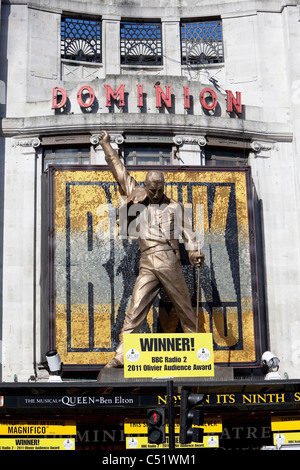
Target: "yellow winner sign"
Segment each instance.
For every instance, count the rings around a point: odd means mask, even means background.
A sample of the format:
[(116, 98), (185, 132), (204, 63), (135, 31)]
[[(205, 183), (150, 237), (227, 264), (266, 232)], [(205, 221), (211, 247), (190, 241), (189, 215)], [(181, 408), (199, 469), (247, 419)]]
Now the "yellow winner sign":
[(124, 344), (124, 378), (182, 377), (209, 377), (214, 376), (214, 362), (212, 338), (212, 333), (189, 334), (185, 333), (169, 334), (152, 334), (124, 334), (123, 338)]

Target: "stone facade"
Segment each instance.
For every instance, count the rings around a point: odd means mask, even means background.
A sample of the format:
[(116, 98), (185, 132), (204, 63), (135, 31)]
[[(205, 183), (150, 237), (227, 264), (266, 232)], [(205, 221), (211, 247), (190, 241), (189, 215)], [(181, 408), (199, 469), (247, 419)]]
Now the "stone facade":
[[(42, 193), (41, 189), (42, 161), (42, 140), (47, 137), (84, 133), (94, 137), (102, 128), (120, 136), (113, 144), (117, 147), (128, 132), (171, 135), (180, 155), (179, 165), (202, 165), (202, 150), (210, 137), (247, 142), (250, 150), (249, 158), (254, 185), (262, 207), (265, 284), (270, 349), (281, 361), (280, 370), (291, 378), (300, 378), (300, 322), (298, 311), (300, 304), (300, 149), (300, 68), (299, 38), (300, 2), (277, 0), (209, 1), (202, 0), (196, 4), (191, 0), (154, 1), (151, 6), (143, 0), (119, 1), (36, 0), (28, 1), (2, 0), (0, 39), (0, 165), (1, 283), (2, 380), (9, 382), (16, 376), (20, 382), (39, 376), (38, 364), (45, 359), (41, 355), (41, 317), (46, 314), (41, 298)], [(60, 16), (65, 13), (100, 17), (102, 22), (102, 62), (98, 64), (62, 60), (60, 54)], [(120, 23), (123, 18), (161, 20), (163, 64), (155, 67), (122, 65), (120, 59)], [(202, 66), (181, 65), (180, 21), (216, 17), (222, 19), (224, 62)], [(219, 105), (210, 111), (202, 107), (199, 96), (204, 88), (213, 89)], [(106, 84), (115, 92), (121, 84), (125, 94), (123, 107), (117, 98), (112, 106), (107, 106)], [(68, 106), (53, 108), (53, 90), (57, 87), (65, 91)], [(228, 112), (228, 89), (235, 98), (241, 92), (242, 112)], [(80, 107), (78, 91), (86, 92), (88, 86), (95, 96), (92, 107)], [(101, 149), (95, 144), (91, 158), (93, 164), (105, 164)], [(157, 106), (157, 85), (164, 94), (162, 107)], [(192, 98), (192, 107), (186, 107), (184, 87)], [(167, 86), (171, 87), (170, 107), (166, 105)], [(138, 102), (138, 85), (142, 85), (143, 102)]]

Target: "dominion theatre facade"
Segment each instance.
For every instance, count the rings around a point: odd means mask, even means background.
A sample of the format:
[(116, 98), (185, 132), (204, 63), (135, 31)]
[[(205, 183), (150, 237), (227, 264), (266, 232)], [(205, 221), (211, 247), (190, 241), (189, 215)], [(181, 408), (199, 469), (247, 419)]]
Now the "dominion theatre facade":
[[(0, 319), (0, 412), (4, 419), (29, 421), (29, 416), (46, 421), (54, 415), (76, 424), (76, 449), (126, 449), (125, 417), (134, 420), (145, 419), (144, 408), (168, 404), (167, 378), (154, 376), (160, 367), (149, 366), (153, 376), (126, 380), (120, 371), (112, 371), (107, 385), (97, 377), (116, 352), (139, 267), (140, 255), (136, 239), (119, 234), (118, 217), (122, 192), (108, 167), (99, 136), (102, 130), (109, 132), (112, 146), (130, 174), (142, 187), (149, 168), (164, 171), (166, 196), (183, 204), (200, 241), (205, 260), (199, 271), (190, 263), (183, 243), (179, 242), (182, 267), (200, 332), (211, 336), (215, 377), (200, 381), (190, 376), (173, 379), (175, 415), (179, 413), (181, 389), (188, 385), (206, 393), (205, 417), (224, 426), (218, 429), (218, 448), (260, 448), (274, 445), (273, 433), (286, 431), (272, 426), (272, 417), (295, 416), (299, 412), (300, 344), (300, 154), (300, 76), (299, 72), (300, 2), (279, 0), (207, 1), (175, 0), (171, 2), (120, 1), (36, 0), (2, 0), (0, 35), (0, 225), (1, 296)], [(140, 334), (174, 336), (182, 334), (180, 319), (163, 288), (155, 299)], [(262, 355), (267, 351), (280, 363), (276, 374), (269, 382)], [(57, 352), (62, 364), (58, 381), (53, 379), (47, 358), (49, 351)], [(170, 379), (178, 361), (174, 354), (166, 377)], [(0, 440), (8, 434), (0, 429)], [(27, 429), (22, 435), (35, 435)]]

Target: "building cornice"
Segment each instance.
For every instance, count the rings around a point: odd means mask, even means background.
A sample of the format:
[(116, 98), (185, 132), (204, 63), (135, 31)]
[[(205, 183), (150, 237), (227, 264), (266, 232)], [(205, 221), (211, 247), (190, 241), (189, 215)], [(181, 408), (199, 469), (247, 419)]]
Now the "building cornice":
[(215, 135), (241, 139), (275, 142), (290, 142), (294, 139), (291, 125), (284, 123), (265, 122), (209, 116), (192, 116), (182, 115), (160, 114), (158, 119), (157, 114), (142, 115), (138, 113), (128, 114), (124, 117), (123, 113), (113, 114), (108, 113), (99, 115), (91, 114), (77, 115), (43, 116), (16, 118), (3, 118), (0, 132), (0, 136), (5, 137), (23, 138), (41, 136), (47, 136), (63, 134), (78, 134), (85, 133), (96, 134), (103, 130), (107, 130), (114, 133), (136, 132), (169, 134), (173, 136), (178, 135), (195, 135), (204, 136)]
[[(143, 18), (162, 19), (162, 21), (167, 21), (171, 18), (183, 18), (189, 19), (195, 17), (195, 9), (193, 0), (186, 0), (183, 8), (181, 0), (174, 0), (171, 6), (159, 4), (157, 5), (154, 1), (150, 6), (147, 0), (138, 1), (132, 0), (129, 4), (126, 2), (117, 6), (114, 0), (109, 0), (102, 4), (99, 11), (99, 0), (90, 0), (89, 5), (89, 14), (110, 17), (114, 16), (118, 17)], [(260, 12), (267, 13), (281, 13), (286, 7), (299, 7), (299, 0), (291, 0), (287, 1), (281, 0), (248, 0), (226, 0), (222, 2), (203, 0), (197, 3), (199, 8), (206, 13), (203, 15), (207, 17), (218, 16), (225, 18), (254, 15)], [(79, 0), (2, 0), (3, 5), (27, 6), (28, 8), (51, 12), (60, 14), (64, 11), (76, 14), (86, 14), (86, 7), (85, 3)]]

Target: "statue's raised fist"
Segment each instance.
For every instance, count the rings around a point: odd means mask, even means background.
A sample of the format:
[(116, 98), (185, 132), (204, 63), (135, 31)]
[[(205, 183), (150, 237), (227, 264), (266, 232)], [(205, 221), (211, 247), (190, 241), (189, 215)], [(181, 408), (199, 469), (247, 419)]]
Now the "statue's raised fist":
[(105, 131), (101, 131), (101, 133), (99, 135), (99, 139), (100, 143), (108, 143), (110, 142), (110, 138), (109, 134)]

